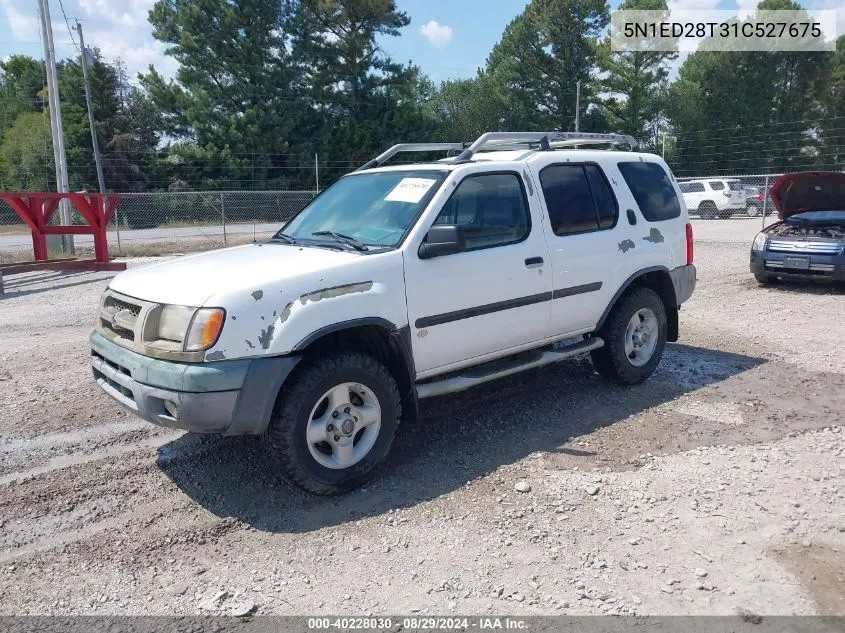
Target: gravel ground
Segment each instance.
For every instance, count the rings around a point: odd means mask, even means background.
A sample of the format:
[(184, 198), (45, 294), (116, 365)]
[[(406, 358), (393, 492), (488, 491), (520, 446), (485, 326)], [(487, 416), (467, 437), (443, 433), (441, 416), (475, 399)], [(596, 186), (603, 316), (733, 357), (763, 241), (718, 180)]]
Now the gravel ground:
[(747, 270), (747, 239), (737, 239), (739, 221), (696, 223), (699, 287), (681, 313), (681, 341), (668, 347), (657, 373), (643, 385), (626, 389), (605, 384), (583, 357), (422, 404), (420, 423), (402, 428), (389, 461), (369, 487), (338, 499), (314, 498), (288, 488), (274, 477), (260, 439), (204, 437), (159, 429), (135, 419), (103, 395), (89, 376), (87, 338), (108, 273), (35, 273), (7, 278), (8, 293), (0, 299), (0, 614), (365, 614), (455, 613), (468, 614), (845, 614), (845, 356), (842, 288), (757, 287)]

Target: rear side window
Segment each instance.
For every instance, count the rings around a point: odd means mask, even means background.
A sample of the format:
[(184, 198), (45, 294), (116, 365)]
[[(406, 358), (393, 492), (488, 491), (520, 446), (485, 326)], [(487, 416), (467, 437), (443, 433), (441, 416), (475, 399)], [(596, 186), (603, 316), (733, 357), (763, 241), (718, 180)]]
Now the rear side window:
[(728, 184), (730, 190), (735, 191), (741, 191), (745, 188), (744, 187), (741, 181), (729, 181)]
[(714, 190), (719, 191), (724, 189), (724, 185), (722, 182), (716, 181), (709, 181), (709, 184), (712, 190)]
[(461, 182), (446, 203), (436, 219), (434, 224), (454, 224), (463, 226), (467, 240), (467, 249), (474, 249), (500, 246), (520, 241), (528, 235), (530, 228), (530, 222), (525, 195), (518, 177), (514, 173), (470, 175)]
[(615, 225), (618, 212), (617, 202), (601, 170), (594, 165), (550, 165), (541, 171), (540, 180), (549, 214), (550, 222), (555, 235), (561, 236), (609, 228)]
[(645, 219), (650, 222), (663, 221), (680, 217), (681, 211), (680, 203), (674, 188), (667, 173), (660, 165), (655, 163), (639, 162), (618, 162), (618, 167), (634, 197)]
[(680, 183), (679, 186), (680, 190), (684, 193), (691, 193), (704, 192), (704, 187), (703, 183), (697, 182), (691, 182), (687, 183)]

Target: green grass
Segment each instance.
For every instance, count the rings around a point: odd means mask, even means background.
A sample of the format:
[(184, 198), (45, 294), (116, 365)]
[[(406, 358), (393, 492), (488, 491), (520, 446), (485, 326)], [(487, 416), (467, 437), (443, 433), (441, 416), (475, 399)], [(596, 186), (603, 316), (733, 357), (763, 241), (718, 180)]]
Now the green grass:
[(0, 234), (9, 235), (27, 235), (31, 233), (30, 229), (24, 224), (14, 224), (10, 225), (0, 225)]

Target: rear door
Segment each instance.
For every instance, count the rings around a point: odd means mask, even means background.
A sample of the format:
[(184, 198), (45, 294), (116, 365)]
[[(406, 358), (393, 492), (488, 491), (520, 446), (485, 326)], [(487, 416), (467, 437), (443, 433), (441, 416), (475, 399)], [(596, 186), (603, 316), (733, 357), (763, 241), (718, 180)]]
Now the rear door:
[(613, 259), (627, 244), (618, 245), (621, 240), (614, 230), (619, 220), (619, 205), (610, 183), (602, 168), (596, 163), (565, 162), (559, 157), (551, 153), (532, 163), (532, 167), (538, 174), (545, 213), (545, 226), (551, 259), (553, 283), (553, 298), (551, 306), (551, 335), (559, 335), (591, 330), (599, 319), (617, 286), (617, 277), (622, 271), (613, 264)]
[[(548, 332), (552, 277), (549, 270), (549, 256), (536, 206), (537, 196), (532, 183), (525, 181), (521, 172), (508, 170), (493, 172), (483, 165), (473, 165), (445, 183), (443, 189), (448, 198), (438, 207), (439, 196), (419, 222), (405, 250), (405, 271), (408, 312), (414, 357), (418, 376), (423, 377), (474, 363), (541, 340)], [(467, 251), (426, 259), (419, 258), (418, 250), (426, 232), (434, 223), (463, 225), (467, 238)]]

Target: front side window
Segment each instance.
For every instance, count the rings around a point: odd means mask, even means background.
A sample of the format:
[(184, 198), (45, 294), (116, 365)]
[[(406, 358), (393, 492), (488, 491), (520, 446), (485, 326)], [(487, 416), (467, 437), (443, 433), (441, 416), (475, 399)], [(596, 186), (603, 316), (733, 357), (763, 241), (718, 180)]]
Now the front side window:
[(435, 220), (435, 224), (462, 225), (467, 239), (467, 250), (504, 245), (520, 241), (526, 237), (530, 229), (530, 220), (525, 195), (518, 175), (509, 174), (486, 174), (467, 177), (460, 183)]
[(680, 217), (682, 207), (668, 174), (659, 164), (641, 161), (635, 162), (618, 162), (618, 167), (634, 197), (646, 221), (651, 222), (663, 221)]
[(680, 183), (679, 187), (682, 193), (696, 193), (705, 191), (703, 183), (697, 182), (690, 182), (686, 183)]
[(302, 243), (326, 239), (314, 234), (326, 231), (340, 233), (369, 246), (395, 247), (403, 238), (444, 180), (448, 172), (431, 170), (405, 170), (347, 175), (340, 179), (309, 204), (280, 231)]
[(551, 165), (543, 169), (540, 174), (540, 180), (553, 231), (558, 236), (568, 235), (609, 228), (615, 225), (618, 211), (616, 199), (600, 169), (594, 165), (568, 165)]

